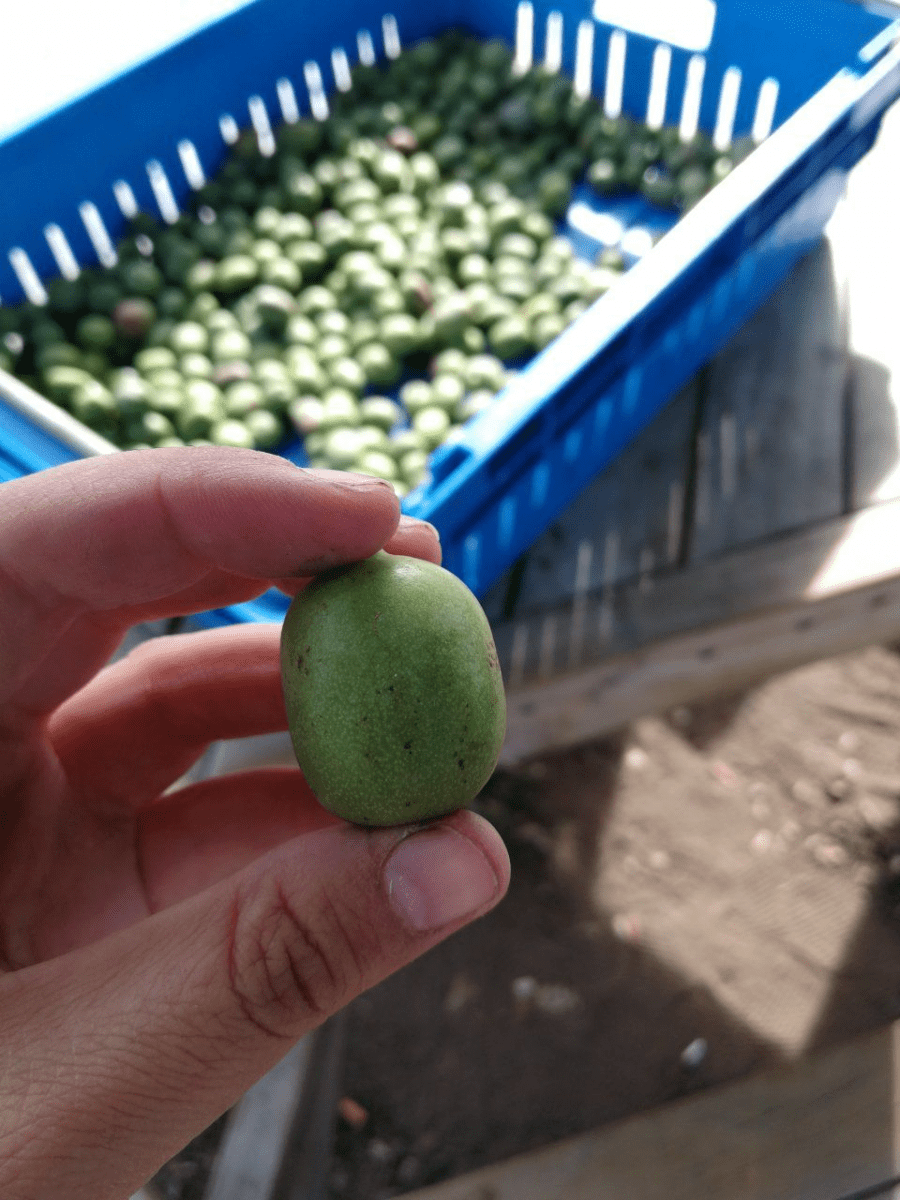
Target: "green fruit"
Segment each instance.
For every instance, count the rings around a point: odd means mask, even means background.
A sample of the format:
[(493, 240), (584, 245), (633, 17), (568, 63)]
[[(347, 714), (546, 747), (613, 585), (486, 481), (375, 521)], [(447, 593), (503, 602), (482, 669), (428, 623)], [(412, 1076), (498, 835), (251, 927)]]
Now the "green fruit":
[(297, 760), (312, 790), (329, 811), (358, 825), (377, 826), (432, 819), (470, 804), (495, 769), (505, 731), (505, 694), (490, 625), (476, 598), (456, 576), (429, 562), (380, 552), (365, 561), (327, 571), (293, 599), (281, 634), (281, 672), (288, 719)]

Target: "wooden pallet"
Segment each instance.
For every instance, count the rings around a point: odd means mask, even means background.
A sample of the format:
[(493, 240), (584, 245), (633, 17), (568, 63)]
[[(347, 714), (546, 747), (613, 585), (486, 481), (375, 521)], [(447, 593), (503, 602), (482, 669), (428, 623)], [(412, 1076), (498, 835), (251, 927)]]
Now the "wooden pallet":
[(856, 169), (825, 240), (799, 264), (777, 293), (546, 533), (486, 599), (508, 685), (510, 717), (504, 764), (582, 741), (621, 726), (633, 717), (717, 691), (734, 689), (784, 668), (900, 636), (900, 450), (898, 446), (900, 352), (895, 305), (887, 302), (882, 281), (900, 272), (900, 242), (890, 217), (897, 190), (892, 175), (900, 158), (900, 107), (888, 115), (877, 148)]

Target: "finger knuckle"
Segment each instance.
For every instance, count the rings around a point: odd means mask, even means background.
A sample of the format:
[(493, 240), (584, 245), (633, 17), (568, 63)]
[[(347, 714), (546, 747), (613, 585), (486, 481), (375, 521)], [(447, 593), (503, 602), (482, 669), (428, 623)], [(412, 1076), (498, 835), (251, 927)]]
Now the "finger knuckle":
[(312, 912), (300, 912), (283, 887), (274, 881), (236, 904), (229, 949), (229, 982), (242, 1017), (262, 1031), (276, 1037), (292, 1039), (300, 1031), (320, 1023), (344, 1001), (353, 990), (356, 956), (337, 913), (321, 901)]

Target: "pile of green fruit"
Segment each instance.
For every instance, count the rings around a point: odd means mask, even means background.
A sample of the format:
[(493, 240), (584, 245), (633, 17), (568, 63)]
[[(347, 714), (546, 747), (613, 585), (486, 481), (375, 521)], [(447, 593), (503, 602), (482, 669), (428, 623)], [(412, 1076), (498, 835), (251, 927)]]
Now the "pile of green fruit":
[(577, 258), (556, 225), (583, 179), (600, 192), (635, 188), (671, 208), (689, 208), (747, 149), (723, 156), (702, 133), (687, 145), (669, 127), (654, 132), (625, 118), (610, 119), (593, 98), (579, 99), (567, 78), (539, 67), (517, 73), (508, 46), (451, 32), (413, 46), (385, 64), (354, 67), (349, 89), (331, 96), (329, 118), (281, 125), (265, 154), (253, 129), (240, 133), (215, 177), (193, 193), (185, 211), (169, 225), (139, 211), (116, 248), (118, 262), (47, 283), (47, 303), (0, 308), (0, 364), (120, 447), (216, 444), (276, 450), (297, 432), (312, 464), (358, 470), (389, 479), (401, 495), (425, 479), (429, 454), (500, 393), (511, 375), (615, 283), (626, 262), (610, 247), (593, 264)]

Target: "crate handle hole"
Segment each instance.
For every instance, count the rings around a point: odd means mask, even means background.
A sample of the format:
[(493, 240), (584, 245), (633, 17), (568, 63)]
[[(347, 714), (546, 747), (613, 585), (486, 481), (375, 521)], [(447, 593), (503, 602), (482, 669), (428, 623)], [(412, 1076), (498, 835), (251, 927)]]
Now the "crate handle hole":
[(712, 39), (717, 9), (714, 0), (594, 0), (592, 15), (597, 22), (688, 50), (705, 51), (709, 46)]

